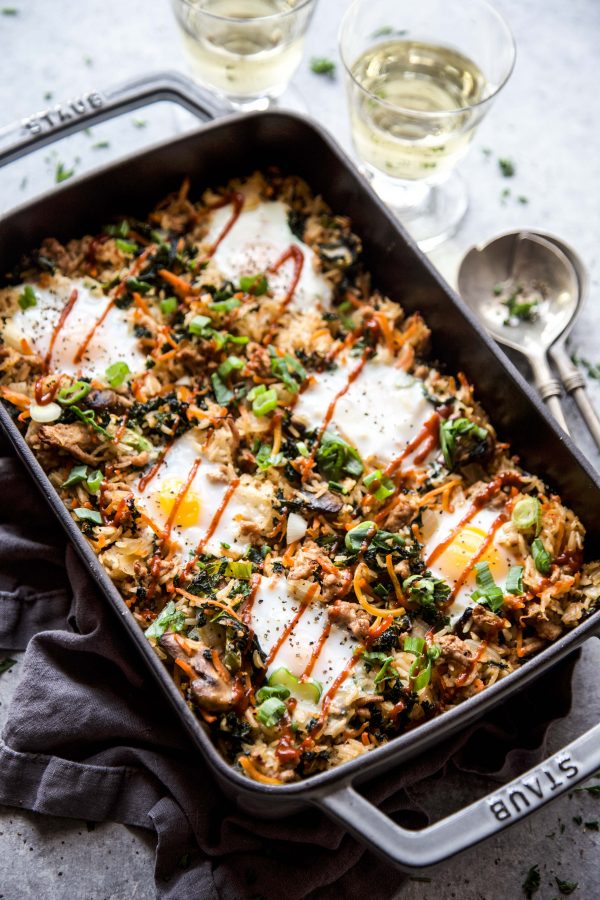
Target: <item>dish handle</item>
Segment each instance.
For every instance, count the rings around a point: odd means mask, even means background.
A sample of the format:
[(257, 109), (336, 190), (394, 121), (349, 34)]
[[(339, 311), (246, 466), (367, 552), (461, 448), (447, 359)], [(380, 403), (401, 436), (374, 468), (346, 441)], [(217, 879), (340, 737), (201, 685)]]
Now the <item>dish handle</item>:
[(7, 164), (33, 151), (92, 124), (96, 124), (155, 102), (167, 100), (178, 103), (204, 122), (234, 112), (233, 108), (224, 101), (220, 101), (201, 89), (191, 80), (177, 72), (164, 72), (142, 76), (103, 91), (90, 91), (64, 103), (57, 104), (19, 121), (0, 128), (0, 166)]
[(453, 814), (421, 830), (413, 831), (401, 827), (364, 797), (348, 782), (313, 798), (312, 802), (341, 824), (363, 843), (400, 869), (412, 871), (434, 865), (477, 844), (527, 816), (553, 799), (570, 790), (600, 769), (600, 723), (546, 760), (497, 790)]

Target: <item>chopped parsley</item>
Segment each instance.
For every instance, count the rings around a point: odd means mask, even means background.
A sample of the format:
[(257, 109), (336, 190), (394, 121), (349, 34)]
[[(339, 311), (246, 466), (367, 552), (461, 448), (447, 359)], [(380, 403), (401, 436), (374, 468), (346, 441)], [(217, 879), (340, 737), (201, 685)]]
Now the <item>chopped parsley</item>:
[(74, 168), (68, 170), (62, 162), (58, 162), (56, 166), (55, 173), (55, 182), (59, 183), (63, 182), (73, 176), (74, 172)]
[(335, 78), (336, 63), (328, 58), (322, 57), (313, 57), (310, 65), (311, 71), (315, 74), (328, 76), (330, 78)]
[(4, 659), (0, 660), (0, 675), (8, 671), (16, 664), (16, 660), (9, 657), (5, 657)]
[(539, 870), (539, 863), (530, 868), (522, 885), (523, 891), (527, 900), (531, 900), (534, 894), (539, 890), (541, 883), (541, 878)]
[(578, 886), (578, 882), (572, 882), (563, 880), (555, 876), (555, 881), (559, 891), (561, 895), (566, 896), (572, 894), (576, 890)]
[(516, 172), (516, 167), (513, 161), (509, 159), (505, 158), (499, 158), (498, 161), (498, 165), (500, 170), (503, 177), (513, 177)]

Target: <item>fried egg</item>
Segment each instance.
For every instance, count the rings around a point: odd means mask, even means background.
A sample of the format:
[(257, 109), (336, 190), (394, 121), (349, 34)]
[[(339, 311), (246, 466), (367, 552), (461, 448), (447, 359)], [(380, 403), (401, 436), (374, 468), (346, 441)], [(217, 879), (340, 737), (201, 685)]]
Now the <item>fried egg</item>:
[[(286, 261), (276, 273), (267, 271), (291, 245), (299, 246), (305, 259), (299, 281), (288, 308), (297, 311), (328, 308), (331, 300), (332, 292), (329, 283), (315, 268), (318, 258), (312, 249), (296, 237), (290, 229), (287, 218), (289, 209), (283, 202), (261, 202), (254, 208), (242, 211), (231, 229), (215, 251), (213, 258), (222, 275), (237, 284), (242, 276), (266, 274), (270, 291), (275, 298), (284, 298), (290, 284), (294, 270), (292, 261)], [(231, 218), (233, 207), (229, 205), (213, 211), (206, 241), (209, 245), (216, 241)]]
[[(300, 601), (294, 597), (287, 580), (282, 576), (262, 577), (251, 611), (251, 625), (262, 650), (268, 655), (300, 608)], [(302, 675), (311, 659), (314, 650), (328, 622), (327, 607), (315, 600), (307, 606), (291, 633), (278, 649), (267, 670), (267, 676), (283, 666), (298, 678)], [(310, 677), (321, 683), (323, 690), (319, 703), (321, 703), (327, 691), (352, 658), (355, 650), (359, 645), (348, 630), (334, 624), (320, 652)], [(347, 683), (342, 684), (335, 696), (334, 705), (338, 702), (343, 702), (344, 690), (354, 690), (351, 677)], [(301, 700), (298, 705), (316, 706), (308, 700)]]
[[(250, 542), (243, 532), (243, 523), (253, 523), (266, 529), (271, 515), (269, 487), (253, 485), (249, 476), (242, 476), (236, 488), (229, 496), (227, 505), (223, 507), (231, 484), (224, 475), (222, 466), (206, 459), (193, 429), (176, 440), (167, 453), (156, 475), (142, 488), (139, 479), (132, 487), (136, 504), (160, 531), (165, 530), (170, 516), (174, 515), (170, 537), (179, 547), (184, 556), (192, 556), (211, 528), (215, 517), (219, 516), (216, 526), (203, 548), (205, 552), (217, 555), (222, 554), (222, 544), (227, 544), (233, 550), (243, 554)], [(193, 471), (193, 476), (179, 503), (178, 498)]]
[[(523, 560), (516, 549), (508, 546), (505, 537), (505, 524), (495, 528), (495, 524), (502, 511), (500, 507), (485, 507), (479, 510), (471, 520), (454, 533), (470, 508), (468, 504), (463, 504), (450, 513), (428, 509), (423, 511), (420, 539), (424, 545), (423, 557), (434, 576), (447, 582), (452, 590), (460, 582), (454, 601), (448, 612), (452, 621), (458, 619), (468, 606), (472, 606), (471, 594), (476, 588), (476, 576), (473, 560), (484, 545), (489, 535), (494, 534), (490, 544), (476, 562), (487, 562), (494, 580), (499, 587), (504, 588), (509, 570), (513, 566), (523, 564)], [(438, 556), (434, 551), (452, 537), (452, 539)], [(428, 562), (433, 553), (435, 558)]]
[[(400, 455), (419, 433), (434, 411), (432, 404), (425, 397), (422, 383), (402, 370), (382, 361), (370, 360), (343, 395), (337, 400), (329, 427), (356, 448), (363, 461), (373, 461), (385, 466)], [(352, 372), (360, 363), (360, 357), (348, 357), (335, 369), (314, 376), (314, 381), (300, 396), (294, 410), (294, 417), (308, 427), (317, 428), (324, 421), (331, 403), (339, 392), (347, 385)]]
[[(77, 290), (77, 298), (56, 338), (52, 353), (52, 370), (67, 374), (103, 378), (107, 367), (118, 360), (126, 363), (132, 373), (143, 371), (146, 357), (139, 348), (127, 310), (111, 307), (103, 322), (98, 327), (80, 362), (73, 361), (78, 350), (85, 340), (94, 324), (102, 315), (110, 301), (103, 292), (99, 284), (89, 279), (72, 280), (59, 275), (48, 280), (47, 286), (32, 285), (36, 300), (35, 305), (17, 311), (4, 325), (1, 336), (7, 344), (20, 351), (29, 348), (44, 358), (48, 351), (53, 333), (73, 290)], [(25, 284), (14, 289), (18, 297), (22, 294)]]

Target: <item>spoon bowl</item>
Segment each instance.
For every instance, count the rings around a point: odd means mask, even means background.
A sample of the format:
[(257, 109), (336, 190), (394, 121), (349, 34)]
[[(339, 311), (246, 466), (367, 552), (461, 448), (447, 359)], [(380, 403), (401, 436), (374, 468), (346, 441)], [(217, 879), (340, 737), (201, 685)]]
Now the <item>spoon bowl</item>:
[(600, 449), (600, 422), (588, 398), (583, 377), (566, 352), (565, 343), (585, 298), (588, 282), (585, 266), (575, 251), (555, 236), (546, 233), (521, 230), (504, 234), (472, 248), (463, 258), (458, 275), (458, 288), (461, 296), (498, 342), (524, 355), (530, 363), (538, 391), (564, 429), (568, 432), (559, 399), (560, 385), (549, 368), (547, 356), (548, 350), (566, 388), (572, 395), (596, 443)]

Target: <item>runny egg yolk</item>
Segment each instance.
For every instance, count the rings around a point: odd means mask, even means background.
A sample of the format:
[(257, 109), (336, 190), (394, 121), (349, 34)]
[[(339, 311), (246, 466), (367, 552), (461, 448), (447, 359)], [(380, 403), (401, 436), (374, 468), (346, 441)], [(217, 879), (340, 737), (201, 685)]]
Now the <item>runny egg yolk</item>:
[(199, 518), (201, 505), (199, 496), (192, 488), (188, 488), (183, 497), (179, 497), (185, 483), (181, 478), (172, 477), (164, 480), (160, 488), (159, 501), (160, 508), (167, 519), (171, 516), (175, 507), (177, 507), (172, 524), (184, 528), (191, 527), (197, 524)]
[[(434, 566), (442, 572), (447, 581), (456, 582), (470, 566), (472, 560), (479, 552), (487, 537), (487, 533), (480, 528), (473, 525), (466, 525), (438, 558), (435, 562)], [(493, 575), (494, 570), (501, 562), (494, 546), (490, 545), (478, 559), (478, 562), (488, 562)]]

